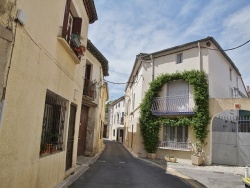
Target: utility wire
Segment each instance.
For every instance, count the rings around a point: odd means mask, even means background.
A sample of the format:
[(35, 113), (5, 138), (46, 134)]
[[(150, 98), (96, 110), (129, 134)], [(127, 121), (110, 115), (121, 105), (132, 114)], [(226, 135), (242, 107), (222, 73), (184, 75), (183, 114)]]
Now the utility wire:
[(118, 73), (119, 74), (130, 75), (130, 74), (118, 72), (109, 70), (111, 72)]
[(228, 51), (236, 49), (241, 47), (250, 42), (250, 40), (249, 40), (244, 43), (236, 47), (228, 49), (222, 50), (224, 49), (215, 49), (206, 47), (202, 47), (205, 48), (212, 50), (223, 51)]
[(112, 84), (123, 84), (134, 83), (138, 83), (136, 82), (130, 82), (120, 83), (109, 81), (104, 79), (104, 81), (105, 81)]

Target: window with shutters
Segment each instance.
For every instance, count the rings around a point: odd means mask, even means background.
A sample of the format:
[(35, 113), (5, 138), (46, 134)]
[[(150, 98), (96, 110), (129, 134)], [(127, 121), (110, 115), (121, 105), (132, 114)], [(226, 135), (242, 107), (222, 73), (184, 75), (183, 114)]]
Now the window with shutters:
[(82, 45), (80, 40), (82, 23), (82, 18), (78, 15), (73, 3), (72, 4), (72, 0), (67, 0), (66, 3), (64, 17), (63, 25), (62, 30), (62, 36), (67, 42), (71, 48), (72, 50), (78, 58), (79, 60), (84, 54), (86, 49), (84, 45), (83, 44)]

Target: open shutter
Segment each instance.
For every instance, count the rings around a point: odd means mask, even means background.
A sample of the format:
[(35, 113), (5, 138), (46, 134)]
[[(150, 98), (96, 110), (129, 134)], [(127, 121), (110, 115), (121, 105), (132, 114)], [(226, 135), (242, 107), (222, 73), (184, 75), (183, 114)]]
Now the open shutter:
[(73, 24), (72, 33), (75, 34), (76, 34), (80, 36), (81, 32), (82, 18), (76, 17), (75, 16), (73, 20)]
[(64, 18), (62, 32), (62, 37), (65, 38), (66, 38), (67, 32), (68, 34), (67, 28), (68, 24), (68, 20), (70, 9), (71, 0), (66, 0), (66, 4), (65, 9)]

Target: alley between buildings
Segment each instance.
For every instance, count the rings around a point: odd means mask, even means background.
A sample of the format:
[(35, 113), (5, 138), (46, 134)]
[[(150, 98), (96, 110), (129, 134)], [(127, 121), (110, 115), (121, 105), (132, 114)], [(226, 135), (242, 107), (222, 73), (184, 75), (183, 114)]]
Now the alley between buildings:
[(105, 143), (106, 146), (104, 151), (100, 157), (90, 168), (90, 169), (71, 185), (70, 188), (76, 188), (80, 187), (89, 188), (100, 188), (98, 187), (107, 188), (126, 188), (149, 188), (153, 187), (162, 188), (160, 187), (169, 188), (175, 188), (184, 187), (188, 188), (189, 186), (175, 176), (168, 174), (166, 174), (164, 170), (153, 165), (145, 162), (133, 157), (123, 146), (117, 142), (107, 141)]

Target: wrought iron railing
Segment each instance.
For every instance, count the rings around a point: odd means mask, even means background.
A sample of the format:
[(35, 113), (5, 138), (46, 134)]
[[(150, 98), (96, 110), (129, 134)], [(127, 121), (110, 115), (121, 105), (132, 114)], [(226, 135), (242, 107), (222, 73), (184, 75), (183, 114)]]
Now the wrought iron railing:
[(156, 97), (153, 102), (151, 109), (153, 115), (158, 115), (177, 114), (193, 114), (195, 105), (192, 94), (188, 94), (184, 95), (169, 96), (161, 97)]
[(89, 80), (85, 78), (84, 82), (83, 93), (84, 96), (88, 96), (89, 97), (93, 100), (95, 100), (96, 96), (96, 83)]
[(191, 143), (192, 142), (184, 142), (168, 141), (162, 141), (160, 142), (158, 147), (162, 149), (180, 150), (185, 151), (191, 151), (192, 148)]
[(62, 151), (63, 149), (63, 141), (64, 121), (65, 109), (64, 105), (60, 104), (61, 102), (59, 101), (54, 97), (47, 94), (46, 97), (44, 112), (43, 122), (41, 138), (40, 151), (40, 156), (51, 154), (55, 152)]

